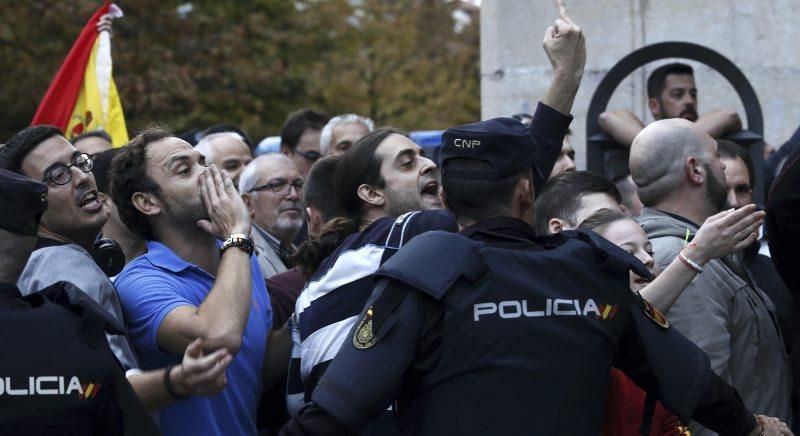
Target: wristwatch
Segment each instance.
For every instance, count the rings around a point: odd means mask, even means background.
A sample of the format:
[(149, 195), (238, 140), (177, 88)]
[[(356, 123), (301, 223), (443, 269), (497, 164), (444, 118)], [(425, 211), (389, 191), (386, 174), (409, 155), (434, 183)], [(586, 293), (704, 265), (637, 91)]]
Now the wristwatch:
[(221, 253), (224, 253), (227, 249), (232, 247), (236, 247), (244, 251), (249, 255), (252, 255), (254, 248), (254, 244), (252, 240), (246, 235), (241, 233), (234, 233), (229, 236), (224, 242), (220, 250)]

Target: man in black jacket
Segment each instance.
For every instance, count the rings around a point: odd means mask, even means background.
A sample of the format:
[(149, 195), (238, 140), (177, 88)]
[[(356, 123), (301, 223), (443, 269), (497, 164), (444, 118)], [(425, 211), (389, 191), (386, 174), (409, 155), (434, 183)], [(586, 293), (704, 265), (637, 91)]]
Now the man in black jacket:
[[(745, 408), (735, 391), (712, 373), (706, 355), (668, 325), (667, 319), (639, 296), (628, 291), (628, 269), (649, 277), (641, 262), (594, 234), (566, 233), (537, 240), (531, 227), (536, 176), (552, 170), (538, 159), (542, 147), (519, 122), (501, 118), (452, 128), (445, 132), (442, 153), (442, 199), (457, 219), (461, 233), (431, 232), (416, 237), (379, 268), (374, 291), (353, 330), (320, 379), (308, 405), (282, 430), (286, 433), (328, 434), (362, 430), (395, 401), (403, 434), (599, 434), (608, 378), (612, 364), (626, 373), (685, 422), (691, 417), (724, 434), (789, 434), (787, 427), (773, 418), (754, 416)], [(544, 45), (548, 53), (571, 52), (578, 61), (584, 56), (584, 38), (559, 1), (561, 16), (546, 33)], [(649, 421), (643, 420), (642, 431), (649, 435)], [(581, 67), (573, 79), (580, 82)]]
[(14, 434), (158, 434), (157, 430), (127, 382), (121, 366), (110, 349), (103, 331), (122, 333), (122, 327), (104, 314), (103, 310), (70, 283), (58, 282), (39, 292), (23, 298), (15, 284), (34, 247), (39, 219), (47, 207), (47, 187), (43, 184), (5, 170), (0, 170), (0, 204), (6, 212), (0, 215), (0, 331), (4, 332), (0, 340), (4, 358), (0, 360), (0, 420), (2, 431)]

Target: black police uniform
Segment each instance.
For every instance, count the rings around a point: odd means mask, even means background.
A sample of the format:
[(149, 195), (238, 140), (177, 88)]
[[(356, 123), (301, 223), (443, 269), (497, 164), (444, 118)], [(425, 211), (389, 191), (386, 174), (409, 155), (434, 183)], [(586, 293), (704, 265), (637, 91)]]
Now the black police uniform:
[(379, 270), (381, 279), (350, 341), (345, 343), (314, 391), (312, 402), (286, 430), (317, 434), (361, 429), (394, 399), (398, 399), (400, 424), (404, 434), (543, 434), (576, 435), (599, 434), (611, 365), (619, 367), (684, 421), (691, 417), (722, 434), (746, 434), (756, 425), (753, 416), (744, 407), (735, 391), (712, 373), (706, 355), (668, 325), (664, 317), (628, 289), (628, 268), (647, 274), (638, 260), (593, 234), (573, 232), (536, 240), (528, 224), (512, 218), (494, 218), (465, 229), (460, 236), (436, 231), (417, 237)]
[[(158, 434), (158, 430), (136, 397), (106, 340), (105, 331), (122, 335), (123, 328), (86, 295), (70, 283), (59, 282), (24, 298), (14, 283), (0, 283), (0, 430), (1, 434), (39, 434), (72, 435), (116, 434), (137, 435)], [(47, 188), (44, 184), (0, 168), (0, 204), (4, 211), (0, 216), (0, 229), (22, 236), (35, 237), (38, 230), (38, 223), (47, 206)]]
[[(684, 422), (691, 418), (723, 434), (745, 434), (755, 427), (755, 417), (746, 410), (735, 391), (712, 373), (706, 355), (668, 325), (665, 317), (629, 289), (628, 274), (631, 269), (647, 277), (649, 273), (637, 259), (591, 232), (564, 234), (537, 239), (528, 223), (512, 217), (497, 217), (479, 222), (457, 234), (431, 232), (416, 237), (378, 270), (376, 288), (352, 334), (325, 372), (312, 395), (312, 403), (284, 428), (284, 432), (321, 434), (362, 429), (396, 399), (403, 434), (501, 434), (584, 435), (600, 433), (611, 365), (618, 367), (649, 393), (648, 405), (658, 399)], [(531, 132), (543, 124), (538, 111), (529, 129), (510, 119), (499, 118), (448, 129), (443, 136), (441, 161), (444, 192), (464, 180), (496, 181), (529, 175), (536, 192), (555, 162), (554, 148), (536, 139)], [(474, 161), (475, 165), (450, 164), (451, 159)], [(649, 423), (645, 418), (642, 428), (647, 434)]]
[(49, 434), (70, 435), (113, 434), (158, 434), (156, 428), (136, 397), (109, 347), (104, 334), (105, 330), (120, 334), (119, 326), (112, 326), (99, 309), (86, 306), (86, 301), (77, 301), (69, 296), (83, 293), (69, 283), (60, 282), (24, 298), (14, 284), (0, 283), (0, 345), (4, 357), (0, 361), (0, 428), (4, 434)]

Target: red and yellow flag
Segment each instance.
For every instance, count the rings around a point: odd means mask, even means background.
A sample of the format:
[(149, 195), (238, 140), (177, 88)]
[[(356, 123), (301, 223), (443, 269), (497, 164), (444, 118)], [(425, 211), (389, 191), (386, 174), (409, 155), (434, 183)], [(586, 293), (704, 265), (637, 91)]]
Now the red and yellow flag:
[(32, 121), (32, 125), (43, 124), (53, 125), (63, 130), (68, 139), (88, 131), (105, 130), (112, 138), (114, 147), (118, 147), (128, 142), (128, 136), (122, 107), (112, 75), (112, 66), (109, 32), (98, 32), (96, 26), (101, 16), (108, 14), (121, 18), (122, 12), (116, 6), (107, 1), (91, 17), (75, 42), (41, 102)]

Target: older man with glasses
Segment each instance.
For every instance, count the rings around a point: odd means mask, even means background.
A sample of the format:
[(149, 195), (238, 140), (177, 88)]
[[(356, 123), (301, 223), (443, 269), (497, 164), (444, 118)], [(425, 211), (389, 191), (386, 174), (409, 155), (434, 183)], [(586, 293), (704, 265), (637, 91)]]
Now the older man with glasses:
[(304, 207), (301, 199), (304, 179), (291, 159), (284, 154), (267, 154), (259, 157), (247, 165), (240, 178), (239, 190), (247, 207), (253, 224), (251, 234), (256, 248), (258, 261), (263, 275), (267, 278), (293, 267), (289, 258), (296, 248), (291, 244), (304, 224), (303, 212)]

